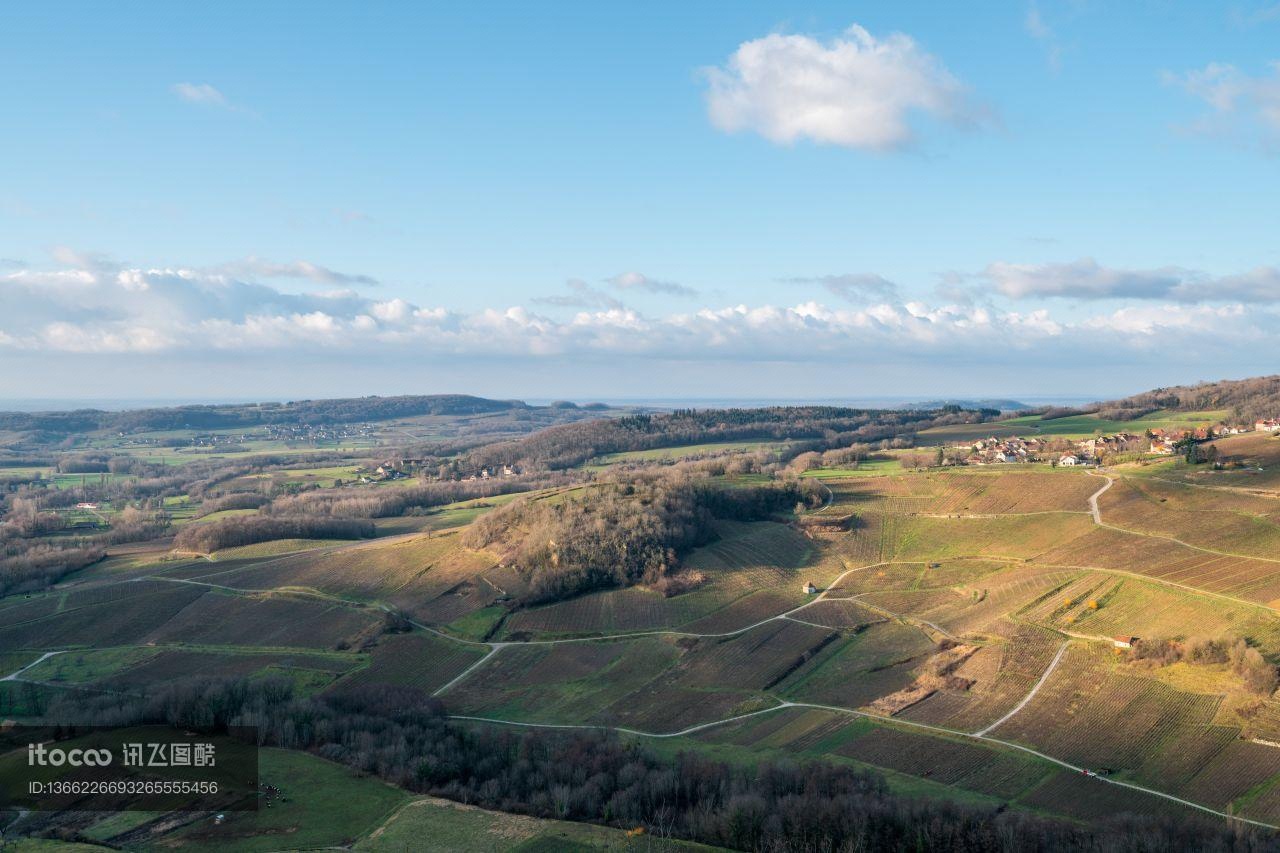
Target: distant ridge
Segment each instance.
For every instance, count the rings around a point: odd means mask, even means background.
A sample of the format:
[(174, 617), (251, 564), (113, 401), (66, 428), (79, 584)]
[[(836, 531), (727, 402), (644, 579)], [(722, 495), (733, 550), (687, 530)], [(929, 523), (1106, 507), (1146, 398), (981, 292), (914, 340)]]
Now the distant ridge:
[(902, 404), (901, 408), (911, 410), (937, 410), (949, 407), (956, 407), (968, 410), (976, 410), (991, 409), (1006, 412), (1026, 411), (1035, 407), (1013, 399), (952, 399), (948, 398)]
[(432, 395), (352, 398), (212, 405), (189, 405), (110, 412), (93, 409), (45, 412), (0, 412), (0, 429), (16, 431), (38, 430), (56, 433), (63, 433), (109, 429), (124, 431), (168, 429), (220, 429), (290, 423), (347, 423), (384, 420), (425, 415), (465, 415), (490, 413), (530, 408), (524, 402), (516, 400), (495, 400), (467, 395)]

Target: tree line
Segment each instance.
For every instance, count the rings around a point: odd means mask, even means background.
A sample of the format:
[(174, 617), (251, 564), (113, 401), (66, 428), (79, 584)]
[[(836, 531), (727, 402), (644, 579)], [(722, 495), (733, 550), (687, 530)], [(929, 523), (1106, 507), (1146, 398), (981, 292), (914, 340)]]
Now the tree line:
[(174, 538), (173, 545), (175, 550), (207, 554), (222, 549), (281, 539), (357, 539), (373, 537), (376, 533), (375, 525), (369, 520), (301, 517), (258, 516), (227, 517), (226, 519), (183, 527)]
[(1243, 853), (1280, 850), (1275, 834), (1201, 819), (1118, 814), (1087, 826), (995, 805), (967, 804), (894, 794), (880, 773), (844, 764), (770, 759), (730, 762), (690, 750), (671, 755), (605, 732), (556, 732), (459, 723), (449, 720), (441, 703), (409, 687), (384, 685), (332, 690), (315, 698), (295, 695), (292, 683), (282, 679), (224, 680), (197, 678), (168, 684), (149, 697), (70, 692), (52, 704), (46, 718), (104, 725), (163, 723), (188, 729), (224, 731), (231, 726), (254, 726), (259, 744), (306, 750), (416, 792), (501, 811), (629, 828), (644, 827), (650, 835), (688, 840), (735, 849), (784, 853), (858, 853), (876, 851), (972, 853), (995, 850), (1044, 852), (1125, 853), (1172, 850)]

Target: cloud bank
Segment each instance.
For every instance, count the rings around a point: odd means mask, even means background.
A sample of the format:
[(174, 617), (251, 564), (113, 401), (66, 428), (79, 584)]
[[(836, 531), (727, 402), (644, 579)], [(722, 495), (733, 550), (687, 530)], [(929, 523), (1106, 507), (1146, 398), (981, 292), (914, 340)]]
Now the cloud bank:
[[(525, 305), (495, 306), (472, 311), (422, 304), (394, 295), (368, 297), (349, 287), (294, 294), (226, 271), (95, 263), (69, 252), (63, 258), (82, 262), (45, 270), (22, 268), (0, 274), (0, 353), (69, 356), (218, 357), (290, 359), (340, 355), (353, 364), (367, 358), (458, 360), (514, 360), (526, 366), (543, 358), (602, 360), (654, 359), (699, 362), (857, 364), (870, 371), (888, 364), (927, 364), (946, 367), (1018, 364), (1030, 372), (1044, 367), (1174, 359), (1193, 351), (1232, 354), (1270, 346), (1280, 331), (1280, 314), (1272, 307), (1249, 307), (1243, 299), (1218, 304), (1160, 299), (1178, 293), (1186, 277), (1178, 272), (1109, 271), (1092, 262), (1040, 266), (992, 264), (984, 274), (1012, 297), (1133, 295), (1138, 303), (1069, 317), (1040, 306), (1012, 310), (974, 304), (935, 304), (903, 299), (892, 282), (865, 274), (812, 279), (847, 304), (835, 307), (810, 299), (787, 304), (736, 304), (649, 315), (627, 307), (607, 293), (578, 280), (570, 281), (563, 300), (544, 299), (542, 305), (582, 307), (568, 316)], [(1280, 281), (1274, 269), (1214, 280), (1239, 297)], [(332, 274), (311, 275), (325, 267), (302, 263), (282, 266), (302, 278), (330, 284)], [(260, 269), (277, 273), (281, 265), (263, 264)]]

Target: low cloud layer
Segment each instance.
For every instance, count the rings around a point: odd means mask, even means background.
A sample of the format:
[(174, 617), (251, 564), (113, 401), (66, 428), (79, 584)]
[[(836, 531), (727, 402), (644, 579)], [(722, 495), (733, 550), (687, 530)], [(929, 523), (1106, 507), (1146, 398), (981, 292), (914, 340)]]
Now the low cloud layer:
[[(993, 265), (986, 273), (1013, 296), (1135, 294), (1139, 303), (1069, 318), (1040, 306), (1017, 310), (973, 304), (937, 304), (903, 299), (891, 283), (876, 276), (833, 276), (811, 280), (839, 297), (843, 307), (804, 298), (782, 304), (736, 304), (649, 315), (623, 305), (607, 292), (575, 279), (558, 300), (544, 299), (541, 304), (581, 307), (569, 316), (530, 304), (460, 311), (445, 305), (424, 305), (390, 294), (372, 297), (347, 287), (297, 294), (225, 271), (101, 264), (68, 254), (81, 262), (44, 270), (22, 268), (0, 274), (0, 353), (154, 357), (159, 363), (172, 356), (288, 359), (340, 353), (354, 364), (364, 358), (403, 357), (423, 365), (434, 359), (513, 360), (523, 365), (545, 357), (605, 360), (651, 359), (750, 364), (771, 362), (946, 365), (1023, 365), (1028, 370), (1074, 363), (1082, 366), (1160, 358), (1197, 349), (1229, 355), (1271, 345), (1280, 330), (1280, 315), (1272, 307), (1248, 307), (1242, 302), (1203, 304), (1148, 299), (1181, 287), (1178, 274), (1109, 272), (1092, 263), (1043, 267)], [(1234, 286), (1230, 277), (1215, 280), (1244, 294), (1262, 281), (1256, 271)], [(319, 266), (282, 265), (304, 277)], [(278, 273), (277, 265), (262, 265), (261, 270)]]
[(965, 86), (936, 58), (919, 47), (911, 37), (897, 32), (880, 39), (856, 24), (839, 37), (825, 42), (809, 36), (773, 34), (741, 44), (723, 67), (706, 69), (708, 112), (713, 125), (727, 132), (753, 131), (776, 143), (789, 144), (802, 140), (868, 150), (885, 151), (908, 147), (914, 139), (913, 121), (920, 115), (957, 126), (973, 125), (984, 119), (983, 110), (973, 103)]

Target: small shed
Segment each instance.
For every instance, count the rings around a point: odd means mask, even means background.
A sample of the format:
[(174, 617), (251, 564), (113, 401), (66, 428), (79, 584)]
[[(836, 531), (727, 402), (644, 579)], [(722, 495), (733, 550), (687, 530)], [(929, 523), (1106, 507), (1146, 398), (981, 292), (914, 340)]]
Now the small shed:
[(1138, 643), (1139, 638), (1134, 636), (1115, 636), (1113, 639), (1113, 643), (1116, 648), (1123, 649), (1127, 649), (1131, 648)]
[(811, 595), (818, 593), (818, 588), (811, 582), (806, 582), (803, 586), (803, 593)]

